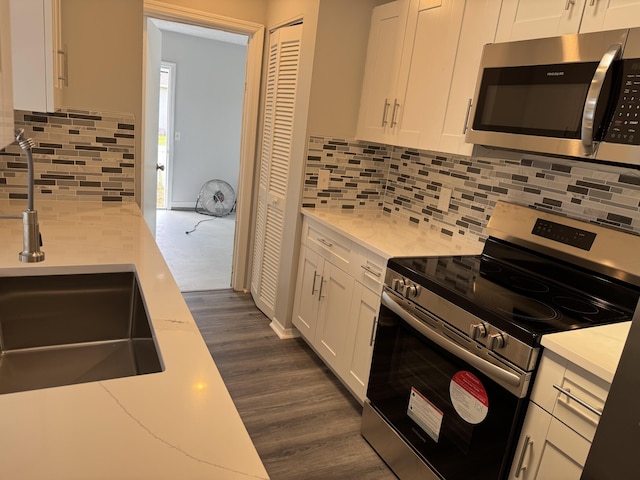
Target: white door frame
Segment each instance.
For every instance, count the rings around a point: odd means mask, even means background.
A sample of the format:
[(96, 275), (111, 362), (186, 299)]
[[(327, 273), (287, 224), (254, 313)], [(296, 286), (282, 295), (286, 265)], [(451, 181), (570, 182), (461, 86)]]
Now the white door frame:
[[(251, 252), (253, 179), (256, 168), (256, 155), (261, 73), (265, 26), (255, 23), (216, 15), (201, 11), (177, 6), (154, 0), (144, 0), (144, 23), (153, 18), (178, 22), (243, 34), (249, 37), (247, 48), (240, 155), (240, 162), (236, 211), (235, 236), (233, 253), (231, 287), (238, 291), (249, 291), (250, 283)], [(153, 135), (157, 136), (157, 125), (147, 125), (145, 121), (145, 108), (143, 108), (142, 129), (145, 136)], [(143, 190), (141, 197), (142, 209), (146, 216), (150, 209), (144, 204), (146, 195)], [(144, 175), (148, 175), (150, 168), (143, 168)], [(143, 144), (142, 158), (147, 162)], [(143, 98), (145, 102), (154, 100), (147, 99), (144, 91)], [(143, 62), (147, 64), (145, 48)], [(142, 185), (146, 183), (143, 178)], [(153, 210), (155, 214), (155, 204)]]
[(168, 68), (169, 76), (169, 88), (167, 102), (167, 119), (166, 146), (165, 177), (165, 208), (170, 210), (172, 203), (172, 193), (171, 180), (173, 173), (174, 135), (175, 93), (176, 64), (172, 62), (161, 61), (161, 68)]

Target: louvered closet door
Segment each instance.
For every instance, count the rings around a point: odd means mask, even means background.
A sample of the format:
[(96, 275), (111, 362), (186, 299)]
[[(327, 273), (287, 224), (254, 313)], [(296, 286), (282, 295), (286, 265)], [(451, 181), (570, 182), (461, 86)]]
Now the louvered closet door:
[(252, 295), (256, 304), (269, 318), (273, 319), (278, 289), (278, 279), (284, 223), (285, 196), (287, 191), (290, 161), (296, 90), (297, 85), (302, 25), (282, 27), (270, 35), (269, 58), (263, 125), (263, 131), (260, 174), (251, 288)]

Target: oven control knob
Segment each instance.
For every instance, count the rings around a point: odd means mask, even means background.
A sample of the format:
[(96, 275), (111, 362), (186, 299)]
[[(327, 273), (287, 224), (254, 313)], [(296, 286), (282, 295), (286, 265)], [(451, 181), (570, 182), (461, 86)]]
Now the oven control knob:
[(490, 350), (496, 350), (505, 347), (505, 338), (502, 332), (493, 333), (488, 336), (488, 346)]
[(392, 280), (392, 289), (397, 292), (403, 292), (405, 285), (404, 279), (399, 279), (397, 278)]
[(471, 338), (475, 340), (486, 337), (488, 332), (487, 331), (486, 325), (484, 323), (480, 322), (481, 323), (476, 323), (471, 325), (470, 328), (470, 334)]
[(415, 297), (417, 296), (419, 291), (419, 287), (411, 284), (406, 286), (404, 294), (406, 298), (410, 298)]

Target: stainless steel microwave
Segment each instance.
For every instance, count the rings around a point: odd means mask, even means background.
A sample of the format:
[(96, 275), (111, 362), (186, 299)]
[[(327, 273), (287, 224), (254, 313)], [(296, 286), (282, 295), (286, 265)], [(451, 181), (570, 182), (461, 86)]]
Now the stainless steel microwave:
[(485, 45), (466, 136), (466, 142), (492, 147), (640, 166), (640, 32), (640, 28), (635, 28)]

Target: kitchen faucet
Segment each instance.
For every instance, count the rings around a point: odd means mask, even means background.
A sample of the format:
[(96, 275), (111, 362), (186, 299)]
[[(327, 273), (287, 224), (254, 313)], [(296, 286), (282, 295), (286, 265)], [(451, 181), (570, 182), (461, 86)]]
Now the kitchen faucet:
[(37, 212), (34, 208), (34, 184), (33, 161), (31, 149), (36, 145), (32, 139), (24, 137), (24, 129), (15, 130), (16, 140), (21, 148), (26, 152), (28, 175), (28, 186), (27, 209), (23, 211), (21, 215), (0, 215), (0, 219), (22, 219), (23, 223), (23, 251), (19, 253), (19, 260), (24, 263), (31, 263), (43, 261), (46, 255), (40, 250), (41, 242)]

